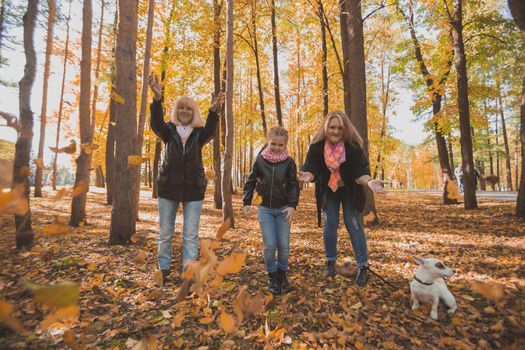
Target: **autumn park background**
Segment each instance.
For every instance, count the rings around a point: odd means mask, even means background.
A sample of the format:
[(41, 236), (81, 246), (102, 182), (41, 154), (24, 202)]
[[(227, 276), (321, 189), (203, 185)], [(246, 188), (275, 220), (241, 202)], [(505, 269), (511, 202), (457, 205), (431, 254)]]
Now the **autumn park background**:
[[(518, 0), (179, 0), (0, 0), (0, 195), (0, 349), (51, 348), (92, 349), (255, 349), (259, 348), (326, 349), (519, 349), (525, 347), (525, 268), (523, 262), (525, 250), (525, 2)], [(355, 288), (352, 248), (343, 227), (340, 231), (338, 273), (334, 279), (322, 280), (323, 256), (322, 229), (318, 226), (313, 186), (304, 186), (291, 234), (290, 279), (295, 291), (274, 299), (266, 290), (261, 236), (256, 217), (241, 216), (242, 186), (271, 126), (281, 124), (291, 132), (287, 150), (301, 167), (308, 147), (326, 112), (344, 109), (364, 139), (372, 176), (386, 181), (387, 196), (368, 195), (364, 215), (373, 274), (366, 288)], [(225, 92), (225, 99), (214, 141), (204, 148), (204, 162), (209, 183), (200, 227), (201, 257), (193, 283), (179, 275), (163, 286), (156, 262), (157, 221), (156, 180), (163, 145), (149, 127), (150, 92), (144, 79), (152, 72), (161, 78), (166, 111), (180, 95), (194, 96), (203, 112), (208, 109), (211, 93)], [(407, 288), (416, 267), (413, 255), (436, 256), (456, 272), (447, 282), (458, 303), (458, 311), (450, 316), (440, 307), (438, 322), (428, 318), (429, 305), (412, 312)], [(401, 122), (404, 106), (424, 128), (424, 138), (413, 144), (406, 139), (415, 129)], [(174, 242), (174, 265), (180, 264), (182, 242), (178, 217)], [(464, 191), (460, 193), (453, 169), (462, 166)]]

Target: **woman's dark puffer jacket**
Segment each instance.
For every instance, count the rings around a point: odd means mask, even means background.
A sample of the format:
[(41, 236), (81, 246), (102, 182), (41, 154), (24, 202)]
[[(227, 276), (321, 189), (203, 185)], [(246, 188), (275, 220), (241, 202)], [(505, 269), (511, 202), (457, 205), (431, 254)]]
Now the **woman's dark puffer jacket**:
[(297, 168), (294, 160), (290, 157), (283, 161), (275, 163), (268, 162), (259, 154), (256, 159), (244, 188), (244, 192), (243, 201), (244, 205), (251, 205), (254, 190), (257, 190), (262, 199), (261, 205), (270, 208), (279, 208), (285, 206), (296, 208), (299, 198), (299, 187), (297, 179)]
[(170, 122), (166, 123), (163, 118), (164, 114), (162, 103), (159, 101), (155, 101), (150, 105), (151, 117), (151, 127), (155, 134), (164, 142), (165, 146), (162, 162), (157, 180), (158, 186), (158, 196), (170, 200), (182, 202), (203, 200), (207, 182), (202, 161), (202, 147), (213, 138), (217, 124), (218, 118), (218, 114), (210, 111), (207, 118), (205, 126), (197, 128), (193, 130), (184, 146), (174, 124)]

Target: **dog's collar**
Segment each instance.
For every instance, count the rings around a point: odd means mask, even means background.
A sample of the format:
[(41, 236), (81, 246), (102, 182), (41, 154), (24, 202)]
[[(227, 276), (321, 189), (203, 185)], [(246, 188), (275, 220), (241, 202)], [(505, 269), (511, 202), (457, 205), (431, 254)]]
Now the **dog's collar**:
[(419, 282), (419, 283), (424, 285), (429, 286), (433, 285), (434, 282), (429, 283), (421, 281), (418, 277), (417, 279), (417, 275), (416, 277), (415, 273), (413, 277), (415, 281)]

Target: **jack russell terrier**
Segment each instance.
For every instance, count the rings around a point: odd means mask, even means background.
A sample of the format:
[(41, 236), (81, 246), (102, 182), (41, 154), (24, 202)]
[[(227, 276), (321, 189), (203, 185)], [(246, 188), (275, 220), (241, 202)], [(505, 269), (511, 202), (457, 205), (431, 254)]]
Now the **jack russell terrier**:
[(430, 316), (433, 320), (438, 320), (438, 314), (437, 312), (439, 300), (442, 300), (448, 308), (448, 313), (453, 314), (457, 308), (455, 298), (448, 289), (444, 281), (443, 277), (449, 277), (453, 275), (454, 271), (443, 264), (440, 260), (433, 258), (423, 258), (419, 256), (414, 257), (419, 266), (414, 274), (414, 278), (410, 283), (411, 298), (413, 302), (412, 310), (418, 310), (420, 302), (426, 303), (431, 302), (432, 304)]

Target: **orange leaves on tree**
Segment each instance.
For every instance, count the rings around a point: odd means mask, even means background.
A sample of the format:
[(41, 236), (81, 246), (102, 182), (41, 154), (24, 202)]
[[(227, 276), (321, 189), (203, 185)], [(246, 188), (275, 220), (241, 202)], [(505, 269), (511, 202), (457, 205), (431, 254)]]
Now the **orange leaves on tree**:
[(42, 227), (42, 235), (46, 237), (51, 236), (63, 235), (71, 233), (72, 231), (71, 227), (70, 227), (66, 224), (60, 221), (60, 218), (56, 215), (54, 221), (52, 224), (46, 225)]
[(238, 273), (243, 265), (245, 261), (247, 254), (243, 252), (233, 252), (232, 254), (224, 258), (224, 260), (220, 262), (218, 266), (217, 271), (219, 275), (232, 274)]
[(51, 147), (49, 147), (52, 152), (59, 153), (64, 153), (71, 154), (75, 153), (77, 148), (75, 140), (71, 140), (69, 145), (61, 148)]
[(16, 332), (20, 333), (25, 332), (25, 330), (21, 323), (12, 315), (14, 308), (13, 304), (7, 300), (4, 299), (0, 299), (0, 322), (4, 324)]
[(493, 300), (497, 300), (503, 297), (505, 293), (503, 287), (498, 284), (487, 282), (483, 282), (475, 280), (471, 280), (470, 283), (471, 289), (480, 294), (484, 296), (485, 298)]
[(24, 184), (20, 183), (15, 186), (14, 188), (7, 192), (0, 192), (0, 215), (25, 215), (29, 210), (29, 206), (28, 199), (24, 197)]
[(222, 224), (217, 231), (216, 236), (216, 240), (221, 240), (227, 231), (230, 229), (231, 225), (231, 219), (228, 217)]

